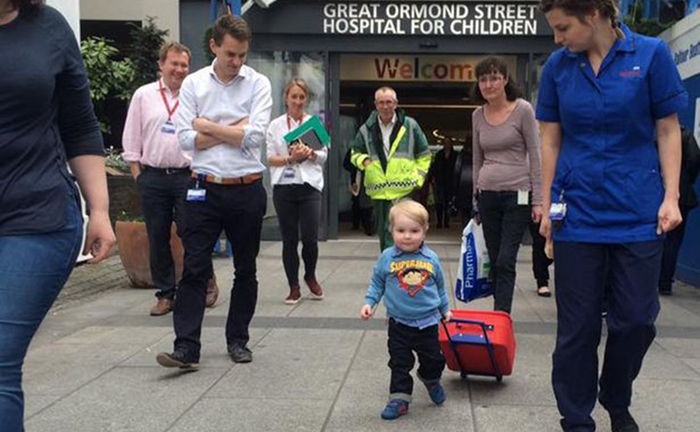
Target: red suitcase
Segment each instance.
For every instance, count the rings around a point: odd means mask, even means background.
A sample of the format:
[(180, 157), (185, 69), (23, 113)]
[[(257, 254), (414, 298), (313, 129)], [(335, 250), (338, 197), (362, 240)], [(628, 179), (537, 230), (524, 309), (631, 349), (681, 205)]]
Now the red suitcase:
[(494, 376), (500, 382), (504, 375), (510, 375), (513, 369), (515, 356), (516, 344), (511, 318), (509, 314), (499, 311), (452, 310), (453, 318), (450, 322), (443, 322), (439, 330), (439, 342), (447, 363), (447, 367), (451, 370), (460, 372), (463, 379), (469, 374), (478, 375)]

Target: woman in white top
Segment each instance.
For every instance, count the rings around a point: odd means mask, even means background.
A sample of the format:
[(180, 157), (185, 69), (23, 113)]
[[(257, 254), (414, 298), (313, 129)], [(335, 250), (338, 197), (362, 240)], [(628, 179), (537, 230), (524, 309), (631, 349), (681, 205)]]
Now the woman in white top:
[(324, 184), (323, 165), (327, 158), (328, 149), (314, 150), (300, 141), (288, 146), (283, 137), (311, 117), (304, 112), (308, 97), (308, 86), (302, 79), (294, 78), (286, 85), (284, 95), (287, 112), (271, 121), (267, 133), (267, 152), (273, 188), (273, 201), (276, 211), (283, 241), (283, 263), (290, 290), (284, 302), (291, 305), (297, 303), (301, 297), (298, 274), (299, 266), (299, 257), (297, 251), (300, 232), (302, 244), (302, 257), (305, 269), (304, 279), (310, 291), (310, 297), (320, 301), (323, 297), (323, 291), (316, 278), (315, 272), (318, 255), (318, 229), (320, 221), (321, 203), (321, 193)]

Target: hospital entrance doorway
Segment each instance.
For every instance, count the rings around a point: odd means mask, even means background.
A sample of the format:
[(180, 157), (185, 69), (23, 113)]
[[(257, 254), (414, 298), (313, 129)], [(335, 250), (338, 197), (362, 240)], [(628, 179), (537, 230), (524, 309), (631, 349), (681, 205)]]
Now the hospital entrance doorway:
[[(361, 173), (354, 172), (349, 162), (348, 152), (357, 131), (375, 108), (374, 103), (375, 90), (383, 86), (389, 86), (396, 91), (399, 109), (403, 109), (407, 115), (416, 119), (426, 136), (433, 158), (433, 166), (423, 187), (411, 196), (425, 205), (430, 213), (430, 239), (459, 241), (462, 226), (462, 217), (468, 217), (471, 203), (471, 114), (476, 107), (471, 98), (473, 82), (400, 82), (340, 81), (340, 142), (343, 146), (344, 166), (338, 188), (338, 234), (341, 239), (358, 239), (376, 235), (371, 201), (360, 187)], [(440, 155), (451, 151), (454, 155), (448, 163), (435, 163), (435, 154), (444, 149)], [(447, 211), (448, 223), (438, 223), (437, 211)], [(438, 196), (438, 190), (449, 189), (449, 196), (445, 198)], [(465, 202), (469, 202), (469, 209), (464, 208)], [(460, 215), (460, 209), (467, 214)]]

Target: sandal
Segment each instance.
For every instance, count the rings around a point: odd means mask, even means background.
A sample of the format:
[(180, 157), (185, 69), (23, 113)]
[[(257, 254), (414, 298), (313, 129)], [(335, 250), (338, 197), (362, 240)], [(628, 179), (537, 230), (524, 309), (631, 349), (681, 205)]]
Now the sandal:
[(551, 292), (548, 286), (540, 286), (537, 290), (537, 295), (543, 297), (549, 297), (551, 296)]

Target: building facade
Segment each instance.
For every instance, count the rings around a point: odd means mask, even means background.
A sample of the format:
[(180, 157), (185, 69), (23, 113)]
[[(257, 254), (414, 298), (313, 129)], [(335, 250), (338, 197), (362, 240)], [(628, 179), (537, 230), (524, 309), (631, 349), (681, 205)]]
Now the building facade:
[[(345, 153), (357, 129), (372, 109), (374, 89), (382, 85), (391, 85), (397, 90), (400, 105), (421, 124), (435, 150), (448, 139), (459, 149), (471, 150), (471, 113), (476, 107), (470, 94), (475, 83), (474, 66), (487, 54), (498, 54), (507, 61), (513, 78), (524, 89), (527, 99), (536, 99), (537, 77), (542, 63), (555, 47), (549, 28), (535, 1), (377, 1), (270, 0), (249, 2), (244, 7), (244, 16), (251, 26), (254, 34), (248, 64), (268, 76), (272, 82), (274, 103), (273, 117), (284, 112), (283, 89), (290, 77), (301, 77), (307, 81), (313, 94), (307, 111), (323, 119), (331, 135), (332, 145), (326, 168), (322, 230), (323, 238), (336, 238), (342, 234), (342, 222), (350, 208), (351, 197), (347, 187), (349, 178), (342, 165)], [(207, 0), (157, 0), (146, 2), (127, 0), (116, 3), (105, 0), (81, 1), (81, 20), (92, 22), (102, 19), (142, 22), (147, 16), (154, 16), (159, 27), (169, 30), (170, 38), (179, 40), (189, 46), (193, 51), (192, 71), (207, 64), (204, 31), (211, 23), (211, 2)], [(274, 208), (270, 204), (265, 233), (266, 238), (275, 238)]]

